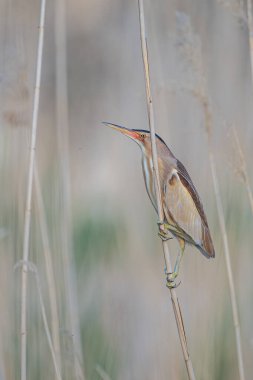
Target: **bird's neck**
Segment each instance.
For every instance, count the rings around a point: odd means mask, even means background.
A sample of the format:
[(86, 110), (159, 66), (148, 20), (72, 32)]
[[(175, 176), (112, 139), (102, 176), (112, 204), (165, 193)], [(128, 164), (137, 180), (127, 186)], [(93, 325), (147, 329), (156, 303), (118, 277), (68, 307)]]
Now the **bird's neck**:
[[(152, 156), (151, 154), (145, 154), (145, 152), (143, 152), (142, 157), (142, 166), (144, 179), (147, 192), (151, 201), (153, 205), (157, 212), (157, 201), (155, 187)], [(160, 187), (162, 191), (162, 186), (164, 175), (164, 166), (162, 161), (158, 157), (159, 176), (160, 182)]]

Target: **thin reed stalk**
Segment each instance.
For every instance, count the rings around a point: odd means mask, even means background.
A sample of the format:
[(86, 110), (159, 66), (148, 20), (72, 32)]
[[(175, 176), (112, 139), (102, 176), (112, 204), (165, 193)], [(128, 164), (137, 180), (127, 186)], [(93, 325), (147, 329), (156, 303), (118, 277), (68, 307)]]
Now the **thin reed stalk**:
[(42, 316), (42, 318), (49, 346), (49, 350), (50, 349), (56, 376), (56, 380), (62, 380), (61, 374), (53, 344), (50, 332), (46, 314), (45, 307), (42, 295), (42, 292), (40, 280), (37, 268), (35, 264), (29, 261), (25, 263), (21, 260), (15, 265), (14, 270), (14, 271), (20, 266), (25, 264), (27, 269), (27, 272), (32, 272), (35, 276), (40, 305)]
[(219, 222), (222, 234), (224, 247), (224, 251), (227, 271), (228, 276), (230, 293), (232, 308), (234, 328), (235, 329), (236, 341), (237, 353), (239, 370), (240, 380), (245, 380), (243, 357), (242, 352), (241, 335), (239, 319), (238, 308), (234, 283), (234, 278), (232, 270), (228, 240), (228, 238), (225, 223), (224, 214), (218, 181), (217, 176), (216, 167), (213, 156), (211, 150), (209, 150), (209, 157), (213, 183), (216, 202), (218, 214)]
[(23, 263), (21, 281), (21, 359), (21, 380), (26, 380), (27, 376), (27, 268), (27, 263), (29, 256), (29, 241), (30, 235), (31, 213), (32, 191), (33, 184), (34, 166), (36, 143), (36, 139), (38, 119), (39, 102), (40, 94), (41, 71), (42, 65), (42, 59), (44, 36), (45, 12), (46, 4), (46, 0), (41, 0), (38, 47), (37, 52), (36, 76), (33, 107), (32, 124), (31, 139), (29, 159), (29, 163), (27, 187), (26, 202), (25, 214), (24, 229), (23, 252)]
[(205, 130), (207, 135), (209, 159), (211, 171), (218, 217), (222, 236), (225, 259), (226, 267), (228, 278), (230, 296), (232, 308), (233, 321), (235, 333), (239, 375), (239, 380), (245, 380), (245, 372), (244, 368), (242, 348), (241, 339), (241, 332), (240, 327), (238, 307), (236, 297), (235, 287), (234, 280), (234, 276), (232, 271), (231, 256), (228, 242), (228, 238), (226, 229), (225, 220), (220, 191), (218, 179), (214, 157), (212, 147), (212, 141), (213, 123), (210, 103), (208, 98), (207, 93), (205, 88), (202, 88), (198, 91), (192, 91), (202, 106), (205, 120)]
[(249, 44), (250, 56), (251, 68), (252, 86), (253, 84), (253, 26), (252, 7), (252, 0), (247, 0), (247, 16), (248, 32)]
[(208, 143), (208, 147), (209, 159), (211, 171), (218, 217), (222, 236), (225, 259), (226, 267), (228, 278), (230, 296), (232, 308), (233, 322), (235, 333), (239, 375), (239, 380), (245, 380), (245, 374), (243, 358), (241, 338), (241, 333), (238, 308), (235, 289), (234, 278), (231, 261), (231, 256), (228, 242), (228, 238), (226, 229), (225, 220), (220, 191), (216, 167), (212, 147), (212, 139), (213, 125), (211, 109), (210, 103), (205, 89), (203, 88), (198, 92), (194, 93), (202, 106), (205, 120), (205, 130), (207, 135)]
[(61, 352), (60, 348), (59, 323), (58, 309), (57, 302), (56, 287), (54, 275), (52, 257), (52, 253), (50, 248), (49, 235), (46, 218), (44, 204), (41, 191), (41, 187), (38, 172), (38, 168), (35, 162), (35, 170), (34, 174), (35, 184), (35, 192), (39, 223), (40, 227), (43, 248), (43, 252), (45, 260), (46, 272), (48, 287), (49, 298), (51, 317), (51, 324), (52, 338), (54, 349), (59, 367), (61, 369)]
[[(164, 220), (161, 198), (161, 191), (160, 186), (158, 165), (156, 144), (155, 137), (155, 127), (153, 105), (151, 91), (148, 54), (146, 33), (145, 32), (145, 22), (143, 0), (138, 0), (139, 9), (140, 31), (142, 54), (144, 67), (146, 90), (147, 106), (150, 132), (151, 136), (152, 152), (153, 169), (155, 181), (155, 187), (157, 200), (159, 220), (162, 221)], [(184, 326), (183, 318), (176, 292), (175, 288), (171, 288), (170, 291), (171, 298), (179, 336), (189, 380), (194, 380), (195, 376), (190, 356), (188, 349), (186, 336)], [(172, 272), (172, 267), (170, 257), (169, 248), (166, 242), (164, 240), (162, 243), (164, 256), (167, 272)]]
[(212, 117), (211, 106), (207, 90), (207, 82), (203, 63), (200, 40), (193, 34), (190, 21), (183, 13), (183, 18), (179, 16), (179, 24), (181, 35), (182, 42), (180, 49), (187, 61), (191, 66), (193, 72), (198, 79), (198, 81), (195, 87), (191, 88), (191, 93), (195, 96), (203, 110), (205, 131), (207, 136), (208, 144), (209, 159), (215, 196), (216, 205), (218, 214), (219, 223), (222, 235), (225, 259), (226, 267), (228, 278), (230, 295), (232, 307), (233, 321), (235, 333), (237, 354), (239, 373), (239, 380), (245, 380), (245, 375), (242, 350), (240, 326), (239, 319), (239, 315), (236, 297), (234, 278), (232, 271), (231, 258), (226, 230), (224, 213), (221, 198), (218, 179), (212, 146), (213, 121)]
[(56, 54), (56, 64), (55, 68), (56, 74), (56, 114), (58, 153), (61, 195), (61, 207), (60, 226), (62, 243), (61, 248), (63, 260), (63, 265), (67, 311), (67, 322), (70, 327), (70, 333), (73, 339), (74, 355), (74, 366), (76, 378), (84, 380), (85, 376), (82, 367), (82, 360), (83, 356), (81, 343), (80, 328), (78, 305), (76, 297), (76, 293), (75, 272), (73, 262), (73, 251), (71, 233), (71, 222), (72, 218), (71, 211), (71, 196), (70, 181), (69, 158), (69, 148), (68, 144), (69, 132), (68, 119), (69, 121), (68, 108), (67, 64), (66, 43), (66, 21), (65, 0), (55, 0), (55, 32)]
[[(252, 87), (253, 85), (253, 26), (252, 5), (252, 0), (247, 0), (247, 22), (248, 26), (249, 42), (250, 57), (251, 69), (251, 77)], [(246, 186), (250, 203), (252, 212), (253, 212), (253, 196), (252, 191), (250, 186), (248, 174), (246, 169), (246, 165), (244, 165), (245, 171), (244, 170), (245, 174), (244, 182)], [(242, 161), (243, 162), (245, 163), (244, 156), (242, 152), (242, 151), (238, 137), (235, 132), (235, 137), (236, 141)]]

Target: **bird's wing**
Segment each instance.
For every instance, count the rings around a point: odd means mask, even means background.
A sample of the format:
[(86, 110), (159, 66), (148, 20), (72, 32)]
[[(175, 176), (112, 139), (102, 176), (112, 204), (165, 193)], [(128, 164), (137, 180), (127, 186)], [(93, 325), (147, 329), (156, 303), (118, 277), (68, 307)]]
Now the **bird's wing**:
[(194, 244), (206, 257), (214, 257), (215, 254), (206, 218), (201, 201), (195, 188), (184, 166), (177, 160), (177, 168), (173, 169), (168, 176), (164, 189), (164, 196), (165, 214), (167, 218), (172, 220), (179, 227), (178, 232), (179, 232), (178, 236), (183, 238), (190, 243)]

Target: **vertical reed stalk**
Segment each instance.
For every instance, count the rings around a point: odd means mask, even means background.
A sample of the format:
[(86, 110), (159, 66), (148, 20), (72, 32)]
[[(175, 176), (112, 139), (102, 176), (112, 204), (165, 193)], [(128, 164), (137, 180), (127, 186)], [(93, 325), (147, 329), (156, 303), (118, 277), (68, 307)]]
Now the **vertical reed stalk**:
[(50, 247), (49, 236), (46, 218), (44, 205), (41, 191), (41, 187), (38, 172), (38, 168), (35, 162), (35, 170), (34, 174), (35, 184), (35, 191), (39, 222), (41, 233), (42, 242), (43, 248), (43, 252), (45, 260), (47, 280), (48, 284), (49, 298), (51, 317), (52, 323), (51, 321), (52, 338), (54, 349), (59, 367), (61, 369), (61, 349), (60, 351), (59, 320), (57, 302), (56, 287), (54, 275), (52, 257), (52, 253)]
[(76, 297), (76, 291), (75, 276), (73, 262), (73, 251), (71, 233), (71, 199), (70, 180), (68, 135), (69, 131), (68, 124), (69, 117), (68, 112), (68, 97), (67, 74), (66, 34), (66, 23), (65, 0), (55, 0), (55, 32), (56, 54), (56, 110), (57, 130), (58, 150), (60, 170), (61, 202), (61, 213), (60, 222), (62, 245), (61, 245), (63, 260), (63, 266), (66, 292), (67, 317), (70, 327), (71, 335), (73, 339), (75, 375), (77, 379), (84, 379), (85, 377), (80, 362), (83, 358), (81, 344), (79, 316), (78, 313), (78, 305)]
[(242, 350), (238, 308), (236, 299), (234, 279), (232, 269), (231, 260), (225, 223), (225, 219), (222, 204), (218, 180), (212, 146), (213, 120), (212, 118), (211, 107), (207, 91), (207, 82), (203, 65), (202, 58), (201, 45), (200, 43), (196, 44), (196, 38), (191, 30), (191, 25), (189, 20), (186, 30), (182, 29), (183, 37), (187, 40), (186, 49), (182, 49), (185, 56), (195, 73), (199, 78), (199, 83), (192, 90), (192, 94), (195, 96), (203, 110), (205, 130), (207, 136), (209, 157), (211, 171), (219, 222), (220, 228), (222, 235), (227, 273), (228, 277), (230, 295), (232, 307), (233, 320), (236, 339), (237, 354), (240, 380), (245, 380)]
[(212, 152), (209, 149), (209, 154), (210, 164), (213, 182), (215, 196), (218, 214), (219, 222), (222, 234), (224, 247), (225, 258), (226, 264), (229, 283), (230, 294), (232, 307), (233, 319), (234, 326), (236, 338), (237, 355), (238, 359), (239, 372), (240, 380), (244, 380), (245, 379), (243, 359), (242, 350), (241, 339), (241, 335), (238, 311), (238, 307), (237, 303), (234, 283), (234, 279), (232, 270), (228, 240), (225, 223), (224, 214), (221, 198), (219, 186), (217, 177), (216, 168)]
[[(46, 314), (44, 302), (43, 301), (41, 285), (36, 265), (32, 262), (28, 260), (25, 264), (26, 266), (27, 272), (29, 271), (33, 273), (35, 276), (38, 293), (40, 306), (42, 315), (42, 318), (46, 334), (46, 335), (51, 353), (54, 367), (56, 376), (56, 380), (62, 380), (61, 374), (53, 344), (50, 332)], [(23, 260), (20, 260), (14, 267), (14, 271), (21, 266), (25, 265), (24, 264)]]
[[(252, 7), (252, 0), (247, 0), (247, 21), (248, 25), (249, 43), (250, 55), (251, 67), (251, 71), (252, 83), (253, 81), (253, 26)], [(252, 84), (253, 86), (253, 83)]]
[[(253, 27), (252, 6), (252, 0), (247, 0), (247, 21), (248, 25), (249, 41), (250, 56), (251, 68), (251, 75), (252, 87), (253, 85)], [(253, 197), (251, 187), (250, 187), (248, 175), (246, 169), (245, 171), (245, 183), (247, 190), (251, 207), (252, 213), (253, 211)], [(241, 147), (240, 146), (239, 140), (237, 136), (235, 136), (237, 145), (239, 149), (240, 155), (242, 158), (243, 156), (243, 161), (245, 162)], [(245, 170), (246, 166), (245, 164)]]
[(54, 348), (49, 328), (44, 304), (42, 296), (42, 292), (38, 274), (37, 269), (36, 267), (35, 274), (38, 292), (40, 305), (42, 314), (42, 317), (46, 334), (48, 342), (52, 357), (55, 371), (56, 379), (58, 380), (62, 380), (62, 378), (59, 366), (59, 361), (57, 360), (57, 356), (55, 351)]
[[(155, 127), (153, 105), (151, 91), (148, 56), (147, 41), (145, 30), (145, 22), (144, 13), (143, 0), (138, 0), (140, 25), (140, 33), (142, 53), (144, 68), (146, 89), (147, 105), (149, 125), (151, 135), (152, 151), (153, 170), (155, 181), (155, 185), (158, 209), (159, 220), (163, 222), (164, 218), (161, 200), (161, 191), (160, 186), (158, 165), (156, 144), (155, 137)], [(191, 360), (188, 349), (182, 314), (175, 289), (170, 289), (170, 293), (175, 317), (179, 336), (182, 350), (186, 366), (189, 380), (194, 380), (195, 376)], [(172, 272), (172, 268), (169, 250), (167, 243), (164, 240), (162, 243), (166, 267), (168, 272)]]
[(23, 251), (23, 263), (21, 279), (21, 359), (21, 380), (27, 380), (27, 278), (28, 272), (27, 263), (29, 256), (29, 243), (30, 233), (31, 213), (32, 191), (34, 168), (34, 164), (36, 144), (36, 136), (37, 132), (38, 116), (40, 92), (41, 73), (42, 63), (42, 59), (44, 36), (45, 12), (46, 4), (46, 0), (41, 0), (38, 47), (37, 52), (36, 75), (36, 80), (35, 84), (33, 108), (32, 123), (31, 139), (29, 159), (29, 166), (27, 188), (25, 213)]
[(213, 127), (212, 123), (212, 118), (209, 101), (204, 91), (202, 91), (201, 96), (199, 94), (198, 98), (203, 108), (204, 115), (205, 119), (205, 129), (207, 134), (208, 142), (209, 159), (213, 183), (214, 191), (219, 222), (220, 227), (223, 241), (224, 252), (229, 285), (230, 296), (231, 300), (232, 308), (233, 321), (235, 333), (239, 375), (239, 380), (245, 380), (245, 373), (243, 359), (241, 339), (241, 332), (240, 327), (238, 307), (236, 297), (234, 278), (232, 270), (230, 250), (229, 249), (228, 238), (226, 229), (225, 220), (221, 197), (217, 174), (216, 167), (212, 150), (212, 133)]

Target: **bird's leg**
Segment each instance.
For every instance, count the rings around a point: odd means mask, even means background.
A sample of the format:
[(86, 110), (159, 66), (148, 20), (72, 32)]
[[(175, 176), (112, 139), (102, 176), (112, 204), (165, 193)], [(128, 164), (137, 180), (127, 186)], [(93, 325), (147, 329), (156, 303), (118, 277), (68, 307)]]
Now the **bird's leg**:
[(178, 276), (180, 264), (183, 257), (184, 252), (185, 248), (185, 242), (183, 239), (179, 239), (180, 249), (180, 251), (177, 257), (173, 272), (171, 273), (167, 273), (167, 287), (171, 288), (176, 286), (172, 286), (170, 285), (175, 284), (174, 281), (177, 276)]

